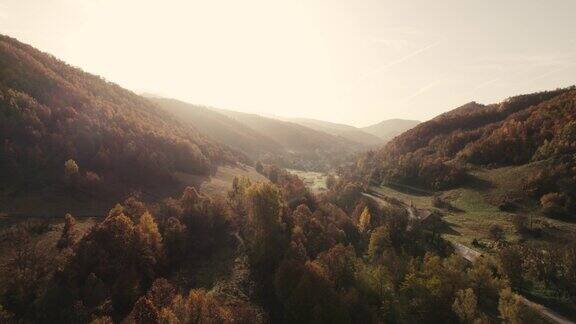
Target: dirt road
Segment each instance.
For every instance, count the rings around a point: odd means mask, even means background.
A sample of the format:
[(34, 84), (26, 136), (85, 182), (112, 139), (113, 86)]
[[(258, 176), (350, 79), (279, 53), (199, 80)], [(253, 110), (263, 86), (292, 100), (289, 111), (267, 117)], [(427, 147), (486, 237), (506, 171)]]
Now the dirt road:
[[(555, 323), (562, 324), (574, 324), (574, 322), (543, 305), (531, 301), (521, 295), (516, 294), (520, 301), (537, 312), (543, 317), (548, 319)], [(452, 245), (456, 253), (468, 261), (472, 263), (482, 256), (482, 253), (464, 245), (456, 242), (451, 242)], [(366, 193), (362, 193), (363, 195), (372, 199), (381, 205), (389, 204), (384, 200), (376, 196)], [(415, 208), (404, 203), (404, 205), (411, 219), (418, 219), (414, 211)]]

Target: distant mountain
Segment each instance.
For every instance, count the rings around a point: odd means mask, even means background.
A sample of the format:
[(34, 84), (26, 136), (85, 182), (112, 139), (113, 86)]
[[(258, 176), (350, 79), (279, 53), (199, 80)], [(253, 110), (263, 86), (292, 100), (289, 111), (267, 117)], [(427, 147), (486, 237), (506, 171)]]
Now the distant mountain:
[(320, 131), (344, 138), (350, 141), (358, 143), (367, 146), (373, 146), (382, 144), (382, 140), (378, 137), (353, 126), (342, 124), (323, 121), (314, 119), (298, 118), (285, 119), (287, 120), (319, 131)]
[(313, 129), (299, 124), (253, 114), (245, 113), (222, 109), (198, 106), (171, 99), (153, 98), (149, 99), (166, 111), (178, 116), (181, 121), (185, 122), (219, 142), (244, 153), (253, 161), (259, 160), (265, 162), (278, 164), (285, 167), (306, 169), (323, 170), (336, 166), (356, 152), (363, 149), (364, 145), (344, 137)]
[(365, 132), (373, 135), (378, 137), (384, 141), (388, 141), (419, 124), (420, 122), (415, 120), (393, 119), (389, 119), (370, 126), (364, 127), (360, 129)]
[[(114, 200), (133, 192), (162, 196), (166, 187), (177, 193), (181, 188), (175, 174), (183, 173), (208, 176), (221, 163), (233, 163), (244, 157), (209, 139), (196, 130), (180, 122), (171, 115), (162, 111), (150, 101), (101, 78), (84, 72), (12, 38), (0, 35), (0, 180), (2, 187), (0, 191), (0, 212), (24, 211), (41, 200), (46, 210), (52, 202), (57, 210), (67, 210), (78, 201), (105, 201), (104, 197)], [(37, 201), (31, 197), (41, 197)], [(65, 202), (61, 199), (74, 200)]]

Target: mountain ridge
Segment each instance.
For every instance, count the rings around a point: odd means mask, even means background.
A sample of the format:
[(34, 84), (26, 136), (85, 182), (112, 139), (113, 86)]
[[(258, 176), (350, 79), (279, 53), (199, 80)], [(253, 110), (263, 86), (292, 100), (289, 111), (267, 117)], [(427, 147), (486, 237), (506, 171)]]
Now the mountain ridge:
[(413, 128), (421, 122), (419, 121), (395, 118), (391, 119), (384, 120), (375, 124), (360, 128), (363, 131), (378, 137), (379, 138), (384, 141), (388, 141), (407, 130)]
[(316, 119), (304, 118), (282, 118), (282, 120), (290, 121), (307, 127), (325, 132), (336, 136), (340, 136), (368, 147), (376, 146), (383, 143), (380, 138), (361, 129), (350, 125), (339, 123), (335, 123)]
[(343, 160), (348, 159), (355, 153), (363, 149), (363, 145), (341, 136), (334, 135), (295, 123), (254, 114), (235, 111), (219, 108), (200, 106), (173, 99), (153, 97), (149, 99), (165, 111), (177, 115), (180, 120), (189, 124), (223, 144), (237, 149), (250, 156), (253, 161), (261, 161), (291, 168), (322, 170), (334, 167)]

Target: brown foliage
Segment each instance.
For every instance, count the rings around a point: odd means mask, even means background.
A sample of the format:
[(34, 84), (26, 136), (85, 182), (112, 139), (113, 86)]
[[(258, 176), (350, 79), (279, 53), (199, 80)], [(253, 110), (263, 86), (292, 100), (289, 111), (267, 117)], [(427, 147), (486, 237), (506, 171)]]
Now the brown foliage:
[(60, 249), (71, 247), (75, 243), (76, 235), (77, 235), (75, 227), (76, 221), (72, 215), (66, 213), (63, 229), (60, 238), (57, 243), (57, 247)]
[(369, 153), (361, 159), (359, 166), (363, 174), (369, 175), (374, 183), (387, 182), (393, 185), (399, 183), (420, 186), (433, 189), (443, 189), (462, 184), (466, 179), (461, 162), (487, 166), (518, 165), (533, 161), (573, 155), (576, 151), (575, 141), (576, 137), (576, 89), (570, 88), (513, 97), (501, 103), (486, 106), (475, 103), (470, 103), (419, 125), (397, 137), (377, 153)]
[[(117, 197), (133, 190), (148, 191), (168, 182), (174, 185), (173, 174), (178, 171), (196, 174), (209, 174), (217, 163), (235, 161), (238, 157), (228, 150), (206, 138), (193, 129), (184, 125), (149, 101), (100, 78), (77, 69), (31, 47), (6, 36), (0, 36), (0, 68), (3, 72), (0, 82), (0, 175), (12, 184), (21, 184), (24, 180), (35, 189), (46, 183), (63, 184), (62, 165), (66, 165), (64, 170), (66, 179), (85, 176), (81, 170), (91, 170), (85, 174), (88, 181), (81, 187), (81, 192)], [(104, 182), (104, 186), (94, 186), (94, 179)], [(39, 169), (43, 172), (33, 172)]]

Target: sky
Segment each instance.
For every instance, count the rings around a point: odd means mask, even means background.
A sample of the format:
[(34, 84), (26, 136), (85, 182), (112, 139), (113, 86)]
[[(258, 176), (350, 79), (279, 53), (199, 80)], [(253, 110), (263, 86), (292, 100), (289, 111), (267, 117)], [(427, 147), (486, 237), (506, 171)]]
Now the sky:
[(568, 86), (576, 83), (576, 1), (572, 0), (402, 0), (285, 0), (209, 0), (203, 1), (181, 0), (0, 0), (0, 32), (52, 54), (68, 63), (139, 93), (145, 92), (198, 104), (247, 112), (286, 117), (312, 118), (360, 126), (366, 126), (390, 118), (426, 120), (471, 101), (489, 104), (519, 94)]

